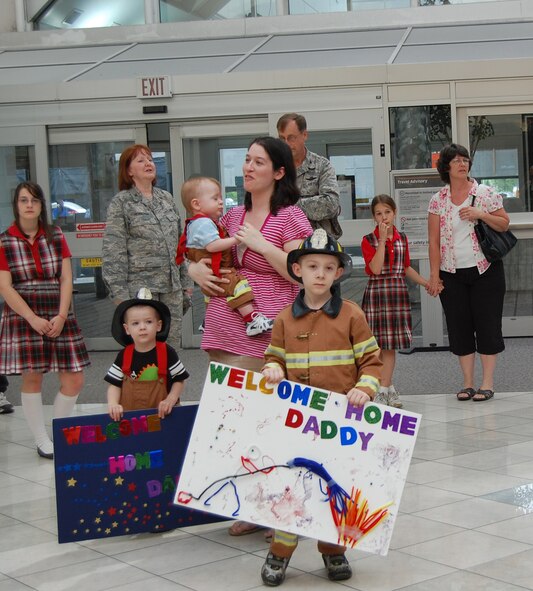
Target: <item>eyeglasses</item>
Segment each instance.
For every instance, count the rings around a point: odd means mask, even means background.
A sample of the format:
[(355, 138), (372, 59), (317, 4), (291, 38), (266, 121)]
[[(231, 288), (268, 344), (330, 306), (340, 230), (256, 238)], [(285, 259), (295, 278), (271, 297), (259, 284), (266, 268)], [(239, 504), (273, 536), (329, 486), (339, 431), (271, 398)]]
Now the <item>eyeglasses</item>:
[(470, 164), (470, 160), (465, 158), (455, 158), (450, 161), (450, 162), (457, 165), (462, 164), (468, 165)]
[(18, 197), (18, 202), (24, 205), (31, 204), (32, 206), (36, 206), (41, 204), (41, 202), (38, 198)]

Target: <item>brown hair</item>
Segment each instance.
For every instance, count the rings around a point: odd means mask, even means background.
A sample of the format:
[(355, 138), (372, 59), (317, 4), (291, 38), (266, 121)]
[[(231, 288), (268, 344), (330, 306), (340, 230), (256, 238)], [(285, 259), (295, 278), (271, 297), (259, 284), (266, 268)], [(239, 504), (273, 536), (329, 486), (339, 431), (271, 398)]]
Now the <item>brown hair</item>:
[(25, 189), (35, 198), (39, 200), (41, 204), (41, 212), (38, 219), (39, 226), (45, 232), (46, 240), (50, 243), (53, 237), (53, 227), (49, 223), (44, 193), (40, 185), (29, 181), (18, 183), (15, 190), (12, 202), (12, 206), (15, 219), (15, 224), (22, 233), (27, 236), (20, 226), (20, 218), (18, 210), (18, 199), (21, 191)]
[(215, 184), (221, 192), (222, 188), (220, 183), (216, 178), (201, 176), (194, 176), (184, 182), (181, 188), (181, 199), (184, 207), (190, 214), (191, 210), (190, 206), (193, 199), (198, 197), (201, 183), (206, 181)]
[(389, 205), (395, 214), (397, 210), (397, 207), (395, 202), (392, 197), (386, 194), (379, 194), (374, 197), (371, 203), (371, 212), (373, 217), (375, 208), (379, 204)]
[(472, 164), (472, 160), (466, 147), (453, 143), (446, 146), (440, 151), (439, 158), (437, 161), (437, 169), (441, 179), (444, 183), (449, 184), (450, 180), (449, 172), (450, 168), (450, 162), (457, 156), (463, 157), (469, 160), (469, 171), (471, 170)]
[[(127, 147), (121, 154), (119, 162), (118, 183), (120, 191), (130, 189), (134, 184), (128, 170), (132, 160), (139, 152), (143, 152), (152, 157), (152, 153), (148, 146), (141, 144), (134, 144), (134, 145)], [(157, 179), (154, 178), (151, 185), (155, 185)]]
[(300, 132), (303, 132), (307, 130), (307, 124), (306, 120), (304, 116), (296, 113), (287, 113), (280, 117), (276, 125), (277, 131), (283, 131), (290, 121), (294, 121), (296, 124)]

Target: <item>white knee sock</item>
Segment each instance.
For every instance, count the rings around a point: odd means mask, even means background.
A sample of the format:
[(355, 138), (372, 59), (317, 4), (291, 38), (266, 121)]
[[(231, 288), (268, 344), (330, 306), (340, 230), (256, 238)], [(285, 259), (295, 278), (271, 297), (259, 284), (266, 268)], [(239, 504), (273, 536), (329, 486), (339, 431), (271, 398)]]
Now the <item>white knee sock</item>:
[(79, 395), (71, 396), (67, 396), (63, 394), (59, 391), (56, 396), (54, 402), (54, 418), (61, 418), (68, 417), (71, 415)]
[(34, 437), (36, 445), (45, 453), (53, 453), (53, 445), (49, 437), (45, 427), (42, 401), (42, 397), (41, 393), (27, 393), (21, 392), (21, 402), (26, 420)]

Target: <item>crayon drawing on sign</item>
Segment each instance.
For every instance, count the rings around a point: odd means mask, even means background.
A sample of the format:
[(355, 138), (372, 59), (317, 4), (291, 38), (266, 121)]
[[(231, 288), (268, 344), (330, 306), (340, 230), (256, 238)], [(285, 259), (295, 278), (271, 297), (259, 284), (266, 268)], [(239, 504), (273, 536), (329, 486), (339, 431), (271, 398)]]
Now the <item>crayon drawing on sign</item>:
[(351, 407), (344, 395), (323, 391), (285, 380), (274, 386), (268, 385), (261, 374), (211, 362), (208, 372), (200, 405), (175, 496), (178, 504), (291, 532), (380, 554), (387, 552), (420, 421), (420, 415), (369, 403), (361, 408)]

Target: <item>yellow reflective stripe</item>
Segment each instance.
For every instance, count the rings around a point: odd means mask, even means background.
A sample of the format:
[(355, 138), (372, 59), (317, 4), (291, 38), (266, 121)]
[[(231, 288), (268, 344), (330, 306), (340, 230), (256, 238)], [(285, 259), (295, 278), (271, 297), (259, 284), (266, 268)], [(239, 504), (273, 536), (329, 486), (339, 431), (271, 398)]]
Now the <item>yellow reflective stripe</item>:
[(286, 353), (285, 349), (279, 347), (273, 346), (271, 343), (267, 348), (265, 352), (265, 355), (273, 355), (285, 360), (286, 354)]
[(377, 391), (379, 387), (379, 380), (373, 376), (366, 374), (362, 374), (356, 385), (357, 388), (362, 387), (360, 386), (371, 388), (373, 392)]
[(350, 348), (349, 350), (313, 351), (306, 353), (287, 353), (286, 356), (287, 367), (295, 368), (299, 368), (311, 366), (327, 366), (350, 365), (354, 363), (354, 353)]
[(298, 535), (294, 534), (280, 530), (275, 530), (274, 535), (274, 541), (283, 545), (291, 547), (296, 545), (298, 541)]
[(252, 291), (251, 287), (247, 281), (243, 280), (238, 283), (237, 284), (234, 289), (233, 295), (227, 297), (227, 301), (230, 301), (239, 297), (246, 293), (248, 293)]
[(353, 351), (356, 359), (360, 359), (366, 354), (371, 353), (379, 349), (377, 342), (374, 336), (364, 341), (357, 343), (353, 346)]

